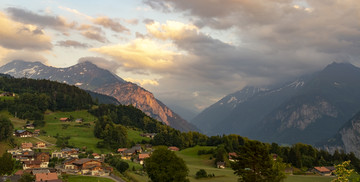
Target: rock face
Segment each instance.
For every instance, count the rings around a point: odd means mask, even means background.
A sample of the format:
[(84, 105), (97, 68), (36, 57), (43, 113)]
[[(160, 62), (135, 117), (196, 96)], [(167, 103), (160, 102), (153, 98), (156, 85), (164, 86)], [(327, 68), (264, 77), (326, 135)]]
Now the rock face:
[(1, 67), (0, 72), (11, 75), (15, 77), (24, 77), (38, 79), (48, 79), (65, 83), (78, 86), (83, 89), (114, 97), (122, 104), (127, 105), (132, 105), (152, 117), (165, 123), (166, 124), (182, 131), (199, 131), (197, 128), (183, 119), (154, 97), (152, 93), (133, 83), (124, 81), (123, 79), (115, 75), (108, 70), (102, 69), (89, 62), (85, 62), (66, 68), (59, 68), (49, 67), (37, 62), (34, 63), (21, 61), (14, 61)]
[(358, 112), (355, 116), (345, 123), (345, 125), (341, 127), (335, 135), (329, 139), (323, 142), (317, 144), (317, 147), (321, 148), (333, 153), (336, 150), (340, 151), (342, 150), (346, 152), (347, 153), (353, 152), (357, 158), (360, 158), (360, 112)]
[[(345, 122), (360, 110), (360, 69), (348, 63), (332, 63), (322, 70), (311, 75), (304, 76), (298, 79), (279, 86), (272, 86), (267, 89), (252, 89), (253, 92), (247, 92), (248, 88), (239, 92), (239, 95), (232, 94), (224, 98), (198, 115), (192, 122), (207, 134), (214, 135), (212, 134), (234, 133), (267, 142), (274, 142), (287, 144), (291, 144), (299, 142), (313, 144), (323, 141), (333, 136)], [(208, 126), (204, 123), (210, 123)]]

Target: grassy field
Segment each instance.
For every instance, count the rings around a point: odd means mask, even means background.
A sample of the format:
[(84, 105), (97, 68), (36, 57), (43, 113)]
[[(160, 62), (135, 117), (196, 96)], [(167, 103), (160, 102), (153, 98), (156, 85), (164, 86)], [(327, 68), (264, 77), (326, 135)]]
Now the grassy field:
[(149, 141), (151, 139), (149, 138), (140, 136), (141, 133), (144, 133), (140, 131), (136, 131), (132, 129), (128, 129), (127, 132), (129, 140), (131, 140), (135, 142), (135, 143), (139, 143), (143, 140)]
[(114, 182), (113, 180), (106, 178), (99, 177), (83, 176), (69, 175), (68, 180), (68, 182)]
[(285, 182), (330, 182), (335, 178), (333, 177), (316, 176), (311, 176), (295, 175), (289, 175), (285, 180)]
[[(85, 146), (89, 149), (93, 150), (94, 152), (101, 153), (106, 153), (110, 151), (104, 149), (100, 149), (96, 148), (96, 144), (101, 140), (96, 138), (93, 133), (94, 126), (94, 122), (96, 118), (85, 110), (69, 112), (46, 112), (45, 117), (46, 125), (40, 130), (46, 131), (46, 135), (49, 137), (43, 137), (41, 138), (51, 143), (56, 142), (56, 139), (52, 138), (58, 134), (61, 136), (69, 136), (71, 137), (69, 141), (70, 144), (76, 147), (81, 148)], [(62, 122), (58, 119), (66, 117), (69, 118), (71, 115), (75, 119), (82, 118), (83, 120), (83, 124), (77, 124), (78, 123), (72, 122)], [(84, 126), (84, 124), (90, 124), (90, 126)]]

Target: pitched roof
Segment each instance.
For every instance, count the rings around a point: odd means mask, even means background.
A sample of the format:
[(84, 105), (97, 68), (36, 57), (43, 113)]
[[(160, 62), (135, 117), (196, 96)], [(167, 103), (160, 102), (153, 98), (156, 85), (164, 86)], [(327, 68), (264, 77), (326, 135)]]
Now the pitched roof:
[(32, 173), (33, 175), (43, 173), (50, 173), (49, 169), (35, 169), (31, 171), (33, 172)]
[(116, 151), (119, 152), (123, 152), (127, 150), (127, 148), (120, 148)]
[(180, 149), (179, 148), (174, 146), (172, 146), (168, 147), (169, 150), (174, 151), (179, 151)]
[(73, 162), (73, 164), (77, 165), (81, 165), (87, 162), (92, 161), (94, 160), (92, 159), (87, 158), (83, 158), (78, 160)]
[(323, 167), (314, 167), (317, 171), (322, 172), (331, 172), (328, 168), (321, 166)]
[(33, 144), (31, 143), (23, 143), (21, 144), (22, 148), (32, 148), (33, 146)]
[(55, 173), (37, 173), (39, 174), (35, 174), (36, 180), (37, 181), (44, 181), (57, 180), (58, 178), (57, 174)]
[(149, 158), (151, 156), (148, 154), (139, 154), (139, 158), (140, 160), (143, 159)]

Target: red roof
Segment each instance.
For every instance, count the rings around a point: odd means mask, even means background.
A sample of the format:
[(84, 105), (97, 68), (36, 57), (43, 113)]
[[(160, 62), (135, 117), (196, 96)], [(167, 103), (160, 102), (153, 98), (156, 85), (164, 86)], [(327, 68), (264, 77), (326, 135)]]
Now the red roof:
[(172, 146), (167, 148), (170, 150), (173, 151), (179, 151), (180, 149), (178, 147)]
[(123, 152), (128, 149), (126, 148), (120, 148), (116, 151), (119, 152)]
[(44, 181), (57, 180), (58, 178), (57, 174), (55, 173), (37, 173), (39, 174), (35, 174), (36, 180), (37, 181)]
[(139, 158), (140, 160), (143, 159), (149, 158), (151, 156), (148, 154), (139, 154)]
[(329, 172), (330, 173), (331, 172), (328, 168), (324, 167), (313, 167), (318, 171), (324, 173)]
[(33, 144), (31, 143), (22, 143), (22, 148), (32, 148), (33, 146)]

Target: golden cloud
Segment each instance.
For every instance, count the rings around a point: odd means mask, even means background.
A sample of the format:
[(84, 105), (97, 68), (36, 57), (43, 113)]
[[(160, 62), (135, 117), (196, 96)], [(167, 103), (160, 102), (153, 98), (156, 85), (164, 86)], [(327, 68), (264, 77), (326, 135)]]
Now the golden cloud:
[(43, 31), (35, 25), (19, 23), (14, 21), (7, 17), (4, 13), (0, 12), (0, 45), (4, 47), (4, 48), (21, 50), (19, 49), (40, 50), (48, 50), (52, 48), (51, 39), (49, 36), (45, 35)]
[(120, 62), (124, 68), (131, 69), (140, 69), (149, 71), (154, 70), (161, 70), (166, 69), (173, 66), (174, 57), (179, 54), (170, 50), (170, 45), (159, 44), (151, 40), (147, 39), (136, 39), (131, 42), (127, 44), (122, 44), (111, 46), (102, 46), (104, 47), (89, 49), (92, 51), (100, 53), (104, 55), (109, 56), (116, 60)]
[(139, 84), (140, 86), (149, 85), (157, 86), (159, 85), (158, 81), (149, 79), (138, 79), (128, 78), (123, 79), (126, 80), (126, 81)]
[(199, 30), (198, 29), (195, 25), (189, 24), (185, 24), (180, 22), (172, 21), (167, 21), (166, 24), (161, 24), (157, 22), (150, 23), (146, 25), (147, 31), (152, 35), (157, 38), (165, 40), (166, 39), (178, 40), (190, 35), (197, 34)]

